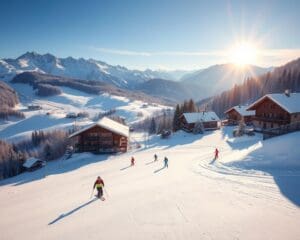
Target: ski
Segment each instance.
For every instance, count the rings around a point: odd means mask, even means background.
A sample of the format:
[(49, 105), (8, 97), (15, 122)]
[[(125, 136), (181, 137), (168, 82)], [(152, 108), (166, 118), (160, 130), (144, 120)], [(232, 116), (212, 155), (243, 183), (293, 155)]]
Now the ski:
[(94, 196), (100, 200), (105, 201), (105, 198), (104, 197), (100, 197), (100, 198), (96, 195)]

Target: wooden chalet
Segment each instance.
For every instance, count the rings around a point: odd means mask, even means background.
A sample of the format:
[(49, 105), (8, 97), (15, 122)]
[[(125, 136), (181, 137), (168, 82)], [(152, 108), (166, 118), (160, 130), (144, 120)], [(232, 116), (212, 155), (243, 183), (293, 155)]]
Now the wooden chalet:
[(255, 115), (255, 111), (247, 111), (248, 106), (244, 106), (238, 105), (239, 106), (235, 106), (227, 110), (225, 113), (227, 116), (228, 124), (232, 125), (233, 124), (237, 124), (241, 121), (245, 121), (243, 122), (247, 124), (251, 123), (252, 120)]
[(182, 129), (188, 132), (190, 132), (194, 130), (195, 124), (199, 122), (202, 123), (204, 130), (214, 130), (219, 128), (219, 123), (220, 119), (219, 118), (216, 114), (215, 112), (209, 112), (205, 111), (203, 112), (183, 113), (180, 117), (180, 124)]
[(255, 115), (253, 119), (253, 123), (256, 128), (263, 129), (269, 129), (276, 128), (293, 123), (300, 122), (300, 93), (293, 93), (285, 92), (287, 93), (268, 94), (259, 99), (249, 106), (246, 110), (255, 110)]
[(103, 153), (107, 153), (126, 152), (127, 150), (129, 138), (129, 127), (110, 119), (106, 117), (104, 117), (95, 123), (72, 134), (69, 137), (72, 141), (75, 151), (76, 152), (86, 152)]

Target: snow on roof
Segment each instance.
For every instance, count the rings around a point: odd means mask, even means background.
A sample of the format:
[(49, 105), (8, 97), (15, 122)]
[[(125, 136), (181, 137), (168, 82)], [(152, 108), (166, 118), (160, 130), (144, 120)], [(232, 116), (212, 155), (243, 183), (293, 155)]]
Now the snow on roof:
[(110, 119), (106, 117), (104, 117), (98, 121), (97, 124), (98, 125), (111, 131), (119, 134), (123, 136), (128, 137), (129, 135), (129, 127), (124, 125), (120, 123)]
[(217, 116), (215, 112), (195, 112), (193, 113), (183, 113), (183, 115), (188, 123), (195, 123), (199, 121), (205, 122), (212, 121), (218, 121), (220, 120), (218, 116)]
[(69, 138), (71, 138), (83, 132), (96, 126), (98, 126), (113, 132), (123, 136), (128, 137), (129, 135), (129, 127), (124, 125), (120, 123), (110, 119), (106, 117), (101, 118), (98, 122), (94, 123), (89, 126), (78, 131), (70, 135)]
[(32, 157), (27, 159), (26, 158), (25, 164), (24, 162), (23, 167), (27, 168), (31, 168), (38, 160), (39, 162), (39, 159)]
[(300, 93), (290, 93), (289, 96), (284, 93), (277, 93), (273, 94), (268, 94), (262, 97), (256, 101), (248, 107), (249, 110), (266, 98), (268, 98), (272, 100), (289, 113), (295, 113), (300, 112)]
[(233, 110), (237, 111), (241, 116), (253, 116), (255, 115), (255, 111), (254, 110), (252, 111), (247, 111), (247, 110), (249, 106), (245, 106), (237, 105), (239, 106), (235, 106), (229, 109), (224, 113), (226, 113), (231, 112), (229, 111)]

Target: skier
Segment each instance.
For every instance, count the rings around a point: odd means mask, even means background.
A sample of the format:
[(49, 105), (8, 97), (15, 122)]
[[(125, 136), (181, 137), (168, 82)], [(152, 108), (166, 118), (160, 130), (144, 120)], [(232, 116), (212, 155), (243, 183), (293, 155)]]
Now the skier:
[(166, 168), (167, 167), (168, 169), (168, 158), (166, 156), (164, 159), (164, 167)]
[(135, 160), (133, 156), (131, 159), (131, 166), (134, 166), (135, 162)]
[(158, 156), (155, 154), (154, 155), (154, 161), (157, 161)]
[(215, 158), (213, 159), (217, 160), (218, 159), (219, 151), (216, 147), (215, 152)]
[(93, 190), (94, 188), (95, 190), (95, 186), (97, 190), (98, 191), (97, 196), (99, 199), (102, 199), (103, 193), (104, 181), (100, 178), (102, 177), (98, 176), (94, 184)]

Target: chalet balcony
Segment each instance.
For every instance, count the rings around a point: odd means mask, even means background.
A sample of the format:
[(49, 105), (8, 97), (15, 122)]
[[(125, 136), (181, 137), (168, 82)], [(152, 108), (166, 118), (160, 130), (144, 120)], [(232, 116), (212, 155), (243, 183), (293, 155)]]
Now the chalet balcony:
[(85, 140), (88, 141), (110, 141), (113, 139), (110, 137), (105, 137), (93, 136), (89, 136), (91, 137), (86, 137)]
[(113, 153), (126, 151), (126, 148), (123, 146), (113, 146), (95, 145), (79, 144), (75, 144), (76, 153), (77, 152), (86, 152), (103, 153)]
[(277, 118), (273, 117), (264, 117), (257, 116), (253, 117), (253, 120), (264, 122), (271, 122), (280, 124), (284, 125), (285, 124), (289, 124), (290, 122), (290, 120), (289, 119), (276, 117)]

